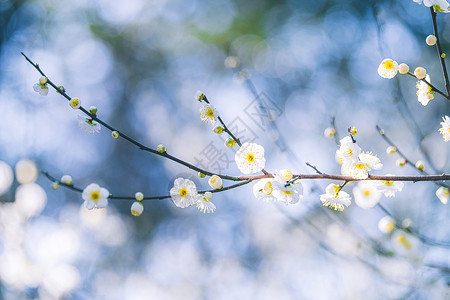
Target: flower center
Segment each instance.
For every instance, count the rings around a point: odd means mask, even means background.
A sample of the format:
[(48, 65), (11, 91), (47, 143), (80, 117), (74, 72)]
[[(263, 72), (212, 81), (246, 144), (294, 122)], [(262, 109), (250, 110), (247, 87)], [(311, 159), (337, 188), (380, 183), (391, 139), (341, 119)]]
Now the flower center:
[(283, 194), (288, 195), (290, 195), (294, 192), (292, 191), (288, 191), (282, 190)]
[(207, 108), (209, 109), (206, 111), (206, 115), (210, 117), (214, 117), (214, 112), (211, 108)]
[(179, 192), (180, 196), (185, 197), (188, 195), (188, 192), (186, 188), (183, 188), (179, 190)]
[(359, 163), (355, 165), (355, 168), (358, 169), (362, 170), (366, 168), (366, 167), (363, 163)]
[(248, 155), (247, 153), (247, 158), (248, 162), (253, 162), (255, 160), (255, 156), (251, 153), (249, 153)]
[(392, 186), (394, 182), (392, 181), (382, 181), (382, 183), (388, 186)]
[(394, 64), (392, 60), (389, 60), (385, 62), (384, 61), (383, 65), (385, 69), (390, 70), (394, 68)]
[(91, 200), (95, 202), (99, 200), (100, 196), (100, 195), (99, 191), (95, 191), (91, 193)]
[(365, 190), (364, 193), (365, 196), (369, 196), (371, 194), (370, 190)]

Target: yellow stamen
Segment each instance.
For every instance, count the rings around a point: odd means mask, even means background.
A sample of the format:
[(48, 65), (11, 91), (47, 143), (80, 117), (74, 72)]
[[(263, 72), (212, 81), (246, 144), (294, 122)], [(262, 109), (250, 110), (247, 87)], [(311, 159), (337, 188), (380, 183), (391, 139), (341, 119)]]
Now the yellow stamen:
[(179, 192), (180, 196), (185, 197), (188, 195), (188, 192), (186, 188), (183, 188), (179, 190)]
[(99, 192), (97, 191), (95, 191), (91, 193), (91, 197), (92, 201), (93, 201), (95, 202), (99, 200), (100, 196)]

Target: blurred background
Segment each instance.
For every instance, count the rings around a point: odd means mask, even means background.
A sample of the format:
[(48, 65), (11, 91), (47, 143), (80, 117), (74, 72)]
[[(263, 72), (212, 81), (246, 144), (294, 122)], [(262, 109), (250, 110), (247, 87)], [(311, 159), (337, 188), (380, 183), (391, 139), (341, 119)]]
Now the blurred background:
[[(131, 201), (111, 200), (107, 209), (86, 211), (80, 194), (61, 187), (54, 191), (49, 180), (36, 172), (44, 170), (57, 178), (70, 173), (76, 186), (82, 188), (95, 181), (113, 194), (131, 196), (139, 190), (146, 196), (167, 195), (176, 177), (192, 178), (200, 189), (208, 188), (207, 180), (187, 168), (140, 150), (123, 139), (114, 139), (105, 127), (97, 134), (87, 134), (77, 126), (78, 110), (71, 109), (66, 100), (51, 89), (45, 98), (32, 90), (41, 75), (20, 55), (21, 50), (37, 64), (55, 84), (64, 86), (69, 96), (79, 98), (85, 108), (96, 105), (100, 119), (153, 149), (164, 143), (169, 153), (186, 161), (222, 174), (240, 175), (234, 161), (234, 151), (223, 146), (224, 135), (216, 135), (199, 117), (200, 104), (193, 97), (201, 89), (241, 140), (255, 142), (265, 147), (266, 169), (271, 172), (289, 167), (294, 173), (315, 173), (304, 163), (308, 162), (327, 174), (341, 174), (335, 159), (336, 142), (323, 134), (334, 116), (339, 138), (353, 125), (358, 129), (357, 141), (363, 150), (376, 153), (385, 166), (372, 174), (418, 175), (413, 166), (397, 167), (398, 154), (386, 155), (387, 144), (374, 127), (378, 124), (411, 161), (424, 160), (427, 173), (449, 173), (449, 148), (438, 132), (442, 116), (449, 115), (450, 104), (438, 95), (425, 108), (417, 100), (415, 79), (404, 75), (387, 81), (376, 74), (379, 63), (387, 56), (412, 67), (425, 66), (433, 84), (443, 90), (443, 80), (435, 48), (427, 46), (424, 38), (433, 32), (429, 9), (412, 1), (243, 1), (113, 0), (78, 0), (0, 1), (0, 299), (443, 299), (450, 296), (449, 209), (435, 195), (438, 186), (432, 183), (409, 183), (393, 198), (381, 198), (380, 203), (391, 212), (400, 227), (409, 225), (418, 231), (414, 234), (399, 229), (385, 234), (378, 229), (378, 222), (387, 215), (381, 208), (363, 209), (353, 204), (341, 213), (322, 206), (319, 197), (331, 180), (303, 181), (304, 196), (299, 204), (265, 203), (254, 198), (251, 185), (214, 195), (212, 202), (218, 207), (214, 214), (203, 214), (193, 206), (180, 210), (170, 200), (144, 201), (145, 210), (140, 217), (130, 216)], [(450, 30), (447, 14), (437, 14), (443, 51), (450, 49)], [(351, 194), (355, 184), (349, 184), (343, 189)]]

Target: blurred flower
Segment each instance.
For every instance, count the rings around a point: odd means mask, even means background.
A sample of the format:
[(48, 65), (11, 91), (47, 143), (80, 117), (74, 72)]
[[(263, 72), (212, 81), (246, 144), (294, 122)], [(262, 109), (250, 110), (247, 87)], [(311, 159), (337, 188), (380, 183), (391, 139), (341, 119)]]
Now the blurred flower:
[(387, 146), (386, 153), (389, 154), (393, 154), (397, 152), (397, 148), (394, 146), (389, 146), (388, 148)]
[(424, 162), (420, 160), (418, 160), (415, 164), (415, 166), (418, 170), (423, 171), (424, 169)]
[(175, 205), (179, 207), (184, 208), (194, 204), (197, 200), (197, 192), (195, 184), (191, 180), (182, 178), (177, 178), (174, 182), (174, 187), (170, 191), (170, 195)]
[(207, 198), (206, 193), (204, 194), (206, 195), (198, 195), (197, 201), (196, 202), (196, 206), (201, 212), (206, 213), (212, 213), (215, 211), (216, 207), (213, 203), (209, 201), (212, 197), (212, 193), (210, 199)]
[(51, 184), (52, 188), (52, 189), (57, 190), (59, 186), (59, 183), (57, 182), (52, 182), (52, 186)]
[(49, 90), (48, 89), (48, 88), (46, 84), (43, 84), (37, 83), (33, 85), (33, 87), (34, 91), (39, 93), (41, 95), (45, 96), (47, 95)]
[(328, 207), (332, 208), (337, 211), (343, 211), (345, 207), (348, 207), (351, 203), (351, 198), (349, 194), (341, 190), (340, 189), (340, 185), (333, 184), (329, 184), (325, 189), (325, 194), (320, 195), (320, 200), (322, 201), (322, 205)]
[(426, 41), (427, 45), (432, 46), (436, 44), (437, 40), (436, 36), (432, 35), (428, 35), (426, 39)]
[(327, 128), (324, 131), (324, 136), (327, 137), (333, 137), (336, 133), (336, 129), (331, 127)]
[(79, 127), (83, 129), (85, 132), (90, 134), (97, 133), (101, 130), (101, 126), (95, 121), (88, 117), (83, 117), (85, 116), (78, 115), (78, 117), (77, 118)]
[(93, 183), (91, 183), (84, 189), (82, 193), (82, 197), (85, 202), (84, 203), (85, 207), (89, 210), (93, 209), (95, 207), (100, 208), (104, 208), (107, 206), (108, 202), (107, 198), (109, 197), (109, 191), (106, 189), (101, 187), (97, 184)]
[(399, 66), (399, 73), (402, 74), (407, 74), (409, 71), (409, 66), (405, 63), (401, 63)]
[(221, 189), (223, 187), (223, 183), (222, 179), (218, 176), (216, 175), (212, 175), (214, 176), (211, 176), (208, 182), (211, 187), (211, 188), (216, 189)]
[(81, 103), (79, 99), (77, 98), (73, 98), (69, 101), (69, 105), (74, 109), (78, 109), (81, 105)]
[(62, 176), (60, 181), (64, 184), (69, 185), (73, 185), (73, 181), (72, 176), (68, 175), (64, 175)]
[(446, 204), (447, 204), (449, 198), (450, 192), (448, 188), (445, 187), (441, 187), (436, 191), (436, 195), (441, 202), (441, 203)]
[(245, 142), (235, 155), (235, 161), (240, 171), (245, 174), (254, 173), (261, 171), (265, 167), (264, 148), (256, 143), (251, 143)]
[(422, 79), (426, 77), (427, 73), (425, 68), (421, 67), (417, 67), (414, 71), (414, 75), (419, 79)]
[[(398, 191), (402, 191), (404, 184), (403, 182), (395, 181), (386, 180), (382, 181), (376, 181), (375, 184), (377, 189), (385, 195), (383, 196), (390, 197), (394, 197), (396, 192)], [(388, 174), (385, 176), (392, 176), (394, 175)]]
[(353, 194), (355, 199), (355, 203), (362, 208), (366, 209), (374, 207), (379, 201), (381, 194), (373, 182), (367, 181), (360, 181), (357, 186), (353, 188)]
[(142, 201), (144, 198), (144, 196), (142, 192), (136, 192), (135, 195), (135, 199), (139, 201)]
[(450, 139), (450, 118), (446, 115), (447, 116), (443, 117), (442, 116), (443, 122), (440, 123), (442, 127), (442, 128), (439, 129), (440, 134), (442, 134), (445, 142), (449, 141)]
[(10, 188), (14, 180), (14, 174), (12, 168), (5, 162), (0, 160), (0, 196), (7, 192)]
[(218, 116), (218, 112), (212, 105), (206, 104), (200, 108), (200, 114), (201, 120), (212, 125), (214, 125), (217, 121)]
[(38, 175), (38, 170), (34, 162), (30, 160), (26, 159), (23, 159), (16, 163), (15, 169), (16, 177), (18, 182), (22, 184), (30, 183), (35, 181)]
[(378, 227), (381, 232), (386, 233), (391, 233), (395, 228), (395, 221), (392, 217), (388, 216), (384, 216), (378, 223)]
[(394, 78), (398, 71), (398, 63), (395, 61), (391, 59), (384, 59), (381, 63), (378, 68), (378, 73), (381, 77), (389, 79)]
[(134, 216), (140, 216), (142, 213), (144, 209), (144, 208), (143, 204), (139, 201), (134, 201), (132, 205), (130, 211), (131, 209), (131, 214)]
[[(416, 95), (417, 93), (418, 101), (424, 106), (426, 106), (430, 100), (434, 99), (435, 95), (435, 93), (427, 83), (421, 80), (416, 83), (417, 90)], [(430, 79), (429, 75), (426, 75), (425, 80), (430, 83)]]
[(225, 59), (224, 63), (225, 67), (229, 69), (233, 69), (237, 67), (239, 64), (239, 59), (235, 56), (229, 56)]

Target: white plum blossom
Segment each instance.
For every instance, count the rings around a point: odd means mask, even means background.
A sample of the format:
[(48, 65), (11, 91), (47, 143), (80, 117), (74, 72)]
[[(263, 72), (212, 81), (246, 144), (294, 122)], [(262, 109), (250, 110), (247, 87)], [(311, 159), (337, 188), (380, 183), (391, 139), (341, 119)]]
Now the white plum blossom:
[(85, 131), (85, 132), (90, 134), (97, 133), (101, 130), (101, 125), (95, 121), (88, 117), (83, 117), (85, 116), (78, 115), (78, 117), (77, 118), (79, 127)]
[(378, 73), (381, 77), (389, 79), (395, 77), (398, 71), (398, 63), (395, 61), (391, 59), (387, 58), (388, 59), (384, 59), (380, 64), (378, 68)]
[(436, 192), (436, 195), (441, 202), (443, 204), (447, 204), (447, 203), (449, 199), (450, 192), (448, 188), (444, 187), (440, 187)]
[(211, 194), (211, 198), (209, 198), (209, 194), (208, 196), (206, 192), (205, 195), (198, 195), (196, 203), (195, 202), (197, 209), (204, 213), (212, 213), (215, 211), (216, 207), (210, 200), (212, 198), (212, 194), (210, 193)]
[(442, 116), (443, 122), (439, 123), (441, 124), (441, 128), (439, 129), (439, 133), (443, 135), (444, 141), (446, 142), (450, 140), (450, 118), (446, 115), (447, 116), (443, 117)]
[(336, 157), (339, 163), (341, 164), (345, 161), (357, 161), (358, 157), (361, 152), (361, 148), (355, 143), (353, 141), (348, 135), (340, 140), (340, 147), (336, 152)]
[[(404, 183), (399, 181), (383, 180), (384, 181), (379, 181), (375, 182), (376, 188), (381, 192), (387, 197), (394, 197), (396, 192), (401, 192), (404, 186)], [(388, 174), (385, 176), (392, 176), (394, 175)]]
[(409, 71), (409, 66), (405, 63), (401, 63), (399, 66), (399, 73), (402, 74), (407, 74)]
[(360, 181), (357, 186), (353, 188), (353, 194), (355, 199), (355, 203), (362, 208), (366, 209), (374, 207), (378, 203), (381, 196), (381, 192), (377, 188), (373, 182), (367, 181)]
[(213, 106), (209, 104), (204, 104), (200, 109), (200, 114), (201, 120), (212, 125), (216, 124), (218, 116), (218, 112)]
[(69, 105), (74, 109), (76, 109), (80, 108), (81, 104), (81, 101), (77, 98), (73, 98), (69, 101)]
[[(426, 106), (430, 100), (434, 99), (435, 95), (435, 93), (427, 83), (421, 80), (416, 83), (417, 90), (416, 95), (417, 93), (418, 101), (424, 106)], [(426, 74), (425, 80), (430, 83), (430, 76)]]
[(240, 148), (235, 155), (235, 161), (240, 171), (245, 174), (255, 173), (261, 171), (265, 167), (264, 148), (256, 143), (250, 143), (246, 142)]
[(195, 184), (191, 180), (182, 178), (181, 177), (174, 180), (174, 187), (172, 187), (170, 191), (170, 195), (175, 205), (181, 208), (184, 208), (194, 204), (198, 201), (197, 196), (198, 196), (197, 191)]
[(263, 178), (265, 179), (258, 180), (253, 186), (253, 192), (254, 196), (259, 200), (262, 200), (266, 202), (272, 201), (276, 201), (276, 199), (274, 195), (273, 194), (273, 178)]
[(300, 198), (303, 197), (303, 188), (301, 184), (299, 183), (294, 185), (292, 184), (287, 184), (287, 185), (283, 183), (278, 181), (274, 181), (273, 184), (273, 194), (277, 201), (284, 203), (287, 205), (290, 204), (294, 204), (298, 202), (299, 202)]
[(82, 199), (83, 197), (85, 207), (89, 210), (93, 209), (95, 207), (99, 208), (103, 208), (107, 206), (108, 202), (109, 192), (107, 189), (101, 187), (97, 184), (95, 183), (91, 183), (83, 190), (82, 195)]
[(390, 233), (395, 229), (395, 225), (396, 225), (395, 221), (392, 217), (388, 216), (384, 216), (378, 223), (378, 227), (381, 232), (386, 233)]
[(427, 7), (429, 7), (433, 6), (433, 8), (437, 11), (443, 12), (447, 13), (449, 10), (449, 3), (445, 0), (412, 0), (415, 2), (419, 4), (423, 4), (422, 3)]
[(415, 74), (416, 78), (420, 79), (424, 79), (426, 77), (427, 73), (426, 69), (422, 67), (417, 67), (414, 71), (414, 76)]
[(211, 187), (211, 188), (216, 189), (221, 189), (223, 187), (223, 183), (222, 179), (218, 176), (216, 175), (212, 175), (208, 182)]
[(47, 95), (49, 90), (46, 84), (37, 83), (33, 85), (33, 87), (34, 91), (39, 93), (41, 95), (45, 96)]
[(279, 171), (276, 171), (274, 175), (274, 176), (276, 180), (285, 184), (290, 181), (293, 177), (292, 173), (287, 169), (283, 169)]
[(130, 209), (133, 216), (140, 216), (142, 213), (144, 209), (144, 208), (143, 204), (139, 201), (134, 201)]
[(320, 200), (322, 201), (322, 205), (328, 207), (329, 207), (337, 211), (343, 211), (345, 207), (348, 207), (351, 203), (351, 198), (349, 194), (341, 190), (340, 191), (341, 187), (342, 186), (331, 183), (325, 189), (325, 194), (320, 195)]

